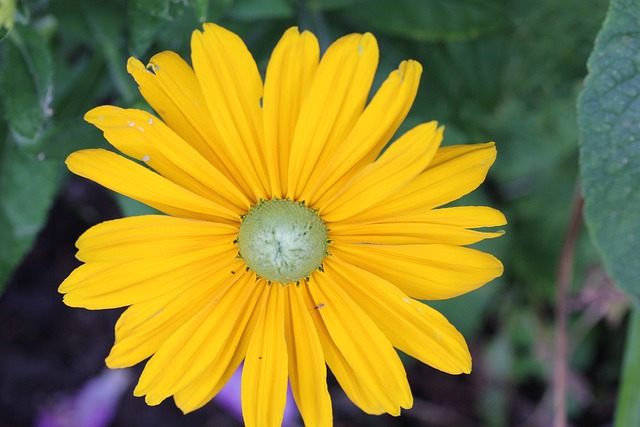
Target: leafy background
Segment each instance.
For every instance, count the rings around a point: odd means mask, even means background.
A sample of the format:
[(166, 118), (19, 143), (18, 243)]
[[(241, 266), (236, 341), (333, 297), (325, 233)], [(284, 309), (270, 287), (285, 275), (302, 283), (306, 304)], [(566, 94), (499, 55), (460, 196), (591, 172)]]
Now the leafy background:
[[(371, 31), (379, 39), (381, 58), (376, 85), (404, 58), (418, 59), (425, 69), (418, 98), (404, 127), (435, 119), (446, 125), (445, 144), (497, 141), (499, 156), (483, 188), (461, 200), (465, 204), (487, 204), (501, 209), (509, 219), (505, 237), (480, 245), (504, 261), (505, 276), (462, 298), (435, 304), (467, 336), (474, 359), (473, 375), (449, 377), (407, 358), (405, 362), (417, 403), (400, 418), (366, 416), (356, 409), (330, 379), (336, 425), (511, 426), (547, 426), (558, 413), (553, 408), (556, 333), (568, 337), (567, 416), (573, 426), (610, 426), (629, 426), (640, 425), (638, 409), (640, 319), (629, 314), (639, 293), (640, 194), (637, 189), (640, 171), (640, 76), (640, 5), (634, 0), (542, 0), (535, 2), (523, 0), (196, 0), (25, 0), (17, 2), (14, 27), (0, 31), (0, 288), (4, 289), (0, 302), (0, 425), (38, 425), (78, 414), (89, 384), (102, 384), (99, 410), (106, 415), (73, 425), (238, 425), (237, 415), (217, 398), (201, 411), (183, 417), (170, 401), (152, 409), (131, 395), (132, 383), (124, 381), (123, 394), (105, 392), (103, 361), (111, 344), (117, 312), (89, 312), (65, 308), (55, 288), (75, 266), (73, 242), (88, 226), (107, 219), (143, 212), (143, 207), (68, 174), (63, 158), (76, 149), (105, 145), (100, 133), (81, 119), (86, 110), (105, 103), (128, 107), (145, 105), (124, 67), (130, 54), (144, 61), (156, 52), (172, 49), (188, 59), (190, 33), (206, 21), (216, 22), (242, 35), (263, 73), (271, 51), (284, 30), (294, 24), (316, 33), (323, 48), (345, 33)], [(556, 306), (567, 312), (568, 324), (564, 333)], [(583, 193), (585, 197), (585, 227), (578, 215)], [(0, 0), (0, 23), (11, 1)], [(563, 276), (561, 265), (569, 266), (570, 277)]]

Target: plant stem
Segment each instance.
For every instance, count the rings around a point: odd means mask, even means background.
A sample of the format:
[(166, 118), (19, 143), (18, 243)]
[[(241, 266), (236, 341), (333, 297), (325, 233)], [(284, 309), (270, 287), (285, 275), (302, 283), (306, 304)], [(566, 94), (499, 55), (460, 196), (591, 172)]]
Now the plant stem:
[(621, 427), (636, 426), (640, 425), (640, 389), (637, 384), (640, 384), (640, 311), (636, 305), (634, 305), (630, 314), (625, 350), (623, 368), (620, 376), (621, 380), (621, 384), (615, 416), (615, 427)]
[(567, 302), (567, 296), (573, 277), (573, 269), (575, 250), (582, 225), (582, 211), (583, 201), (579, 184), (577, 184), (573, 199), (571, 212), (558, 267), (556, 287), (556, 305), (555, 309), (556, 323), (555, 348), (554, 352), (553, 401), (553, 427), (567, 427), (567, 405), (566, 401), (567, 391), (568, 363)]

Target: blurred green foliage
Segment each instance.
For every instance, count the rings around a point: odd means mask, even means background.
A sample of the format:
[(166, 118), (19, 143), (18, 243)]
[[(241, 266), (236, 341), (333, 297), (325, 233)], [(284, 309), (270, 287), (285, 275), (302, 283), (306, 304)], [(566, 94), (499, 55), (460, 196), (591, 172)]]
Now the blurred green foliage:
[[(100, 133), (81, 120), (89, 108), (106, 103), (127, 107), (145, 106), (124, 66), (130, 54), (145, 61), (156, 52), (172, 49), (188, 60), (190, 33), (206, 21), (216, 22), (240, 34), (264, 73), (270, 52), (285, 29), (295, 24), (316, 34), (324, 48), (344, 33), (369, 31), (375, 34), (382, 50), (376, 86), (404, 59), (415, 58), (425, 66), (421, 89), (403, 129), (434, 118), (446, 126), (445, 144), (497, 141), (498, 158), (484, 187), (460, 201), (464, 204), (488, 204), (504, 211), (509, 221), (504, 237), (480, 245), (503, 260), (506, 270), (504, 277), (467, 296), (435, 304), (471, 340), (483, 337), (475, 365), (492, 377), (490, 391), (481, 396), (475, 409), (485, 426), (509, 426), (515, 402), (513, 389), (542, 391), (525, 393), (526, 399), (541, 400), (550, 377), (556, 270), (578, 177), (578, 133), (576, 101), (587, 71), (586, 63), (607, 9), (607, 0), (526, 1), (434, 0), (114, 0), (24, 0), (18, 3), (16, 23), (9, 32), (0, 32), (0, 88), (2, 96), (0, 130), (0, 289), (30, 248), (66, 175), (63, 159), (75, 149), (105, 145)], [(609, 170), (596, 163), (612, 138), (623, 143), (631, 134), (612, 134), (608, 126), (594, 110), (584, 109), (581, 123), (595, 131), (585, 135), (583, 182), (593, 212), (587, 212), (604, 256), (624, 253), (637, 264), (637, 239), (627, 247), (621, 242), (611, 251), (604, 240), (619, 224), (608, 219), (600, 232), (595, 225), (611, 216), (611, 208), (599, 204), (599, 194), (612, 192), (612, 203), (633, 195), (635, 202), (621, 215), (637, 236), (639, 222), (636, 185), (617, 162), (637, 160), (639, 153), (612, 152)], [(597, 364), (595, 346), (608, 332), (598, 321), (613, 312), (624, 313), (626, 302), (600, 273), (598, 256), (585, 233), (578, 243), (573, 295), (579, 307), (572, 318), (572, 365), (581, 382), (592, 381), (582, 370)], [(621, 266), (626, 290), (638, 290), (637, 269)], [(572, 417), (580, 419), (589, 399), (572, 401)], [(120, 197), (125, 214), (144, 213), (144, 208)], [(627, 130), (637, 132), (638, 108), (623, 111), (633, 125)], [(603, 310), (603, 298), (587, 299), (594, 292), (605, 292), (613, 302)], [(626, 94), (639, 82), (622, 81), (618, 89)], [(592, 71), (609, 65), (604, 58), (591, 60)], [(599, 92), (583, 96), (583, 105), (597, 102)], [(607, 360), (602, 368), (617, 371), (619, 360)], [(621, 189), (616, 191), (609, 178), (624, 179)], [(603, 381), (615, 385), (615, 377)]]

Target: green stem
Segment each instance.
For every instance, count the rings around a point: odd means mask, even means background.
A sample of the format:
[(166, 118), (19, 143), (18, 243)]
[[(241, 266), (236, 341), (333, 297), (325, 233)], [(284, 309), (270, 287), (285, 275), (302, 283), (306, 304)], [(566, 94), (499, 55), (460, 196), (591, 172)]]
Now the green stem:
[(583, 201), (578, 181), (574, 193), (572, 207), (557, 273), (556, 304), (556, 330), (554, 356), (553, 397), (553, 427), (567, 427), (567, 404), (568, 362), (569, 352), (567, 318), (567, 300), (570, 287), (573, 277), (573, 270), (575, 258), (575, 252), (582, 224), (582, 213)]
[(640, 310), (636, 305), (632, 309), (629, 321), (624, 359), (622, 371), (620, 377), (622, 381), (616, 410), (614, 427), (640, 426), (640, 321)]

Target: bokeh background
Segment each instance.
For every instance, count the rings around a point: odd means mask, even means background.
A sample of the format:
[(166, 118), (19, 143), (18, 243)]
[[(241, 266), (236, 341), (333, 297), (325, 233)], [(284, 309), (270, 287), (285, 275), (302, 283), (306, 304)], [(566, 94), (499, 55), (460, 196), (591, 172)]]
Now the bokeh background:
[[(406, 356), (404, 360), (416, 405), (399, 418), (368, 416), (357, 409), (329, 376), (336, 426), (547, 426), (552, 424), (557, 300), (559, 271), (573, 271), (562, 303), (567, 315), (567, 412), (570, 426), (613, 426), (631, 301), (608, 277), (580, 216), (578, 98), (587, 74), (587, 61), (610, 4), (604, 0), (446, 0), (24, 0), (16, 2), (0, 0), (0, 26), (14, 19), (13, 29), (0, 31), (0, 290), (0, 426), (241, 426), (233, 390), (195, 413), (183, 416), (170, 400), (153, 409), (131, 394), (141, 366), (125, 371), (105, 371), (104, 360), (113, 341), (113, 328), (120, 311), (89, 311), (65, 307), (56, 287), (76, 266), (74, 241), (87, 227), (105, 220), (145, 212), (146, 208), (72, 175), (64, 167), (65, 156), (80, 148), (107, 146), (99, 131), (81, 120), (86, 111), (102, 103), (147, 109), (124, 65), (131, 54), (144, 62), (157, 52), (172, 49), (188, 60), (190, 34), (205, 21), (217, 22), (242, 36), (263, 73), (271, 51), (285, 29), (293, 25), (315, 32), (323, 48), (345, 33), (370, 31), (378, 38), (381, 54), (376, 86), (404, 59), (417, 59), (424, 67), (421, 89), (403, 129), (434, 119), (445, 125), (445, 145), (497, 141), (498, 158), (484, 185), (459, 203), (493, 206), (503, 211), (509, 220), (504, 237), (477, 245), (501, 258), (505, 266), (504, 276), (461, 298), (434, 303), (467, 338), (475, 363), (471, 376), (447, 376)], [(288, 426), (301, 424), (294, 410), (287, 419)]]

